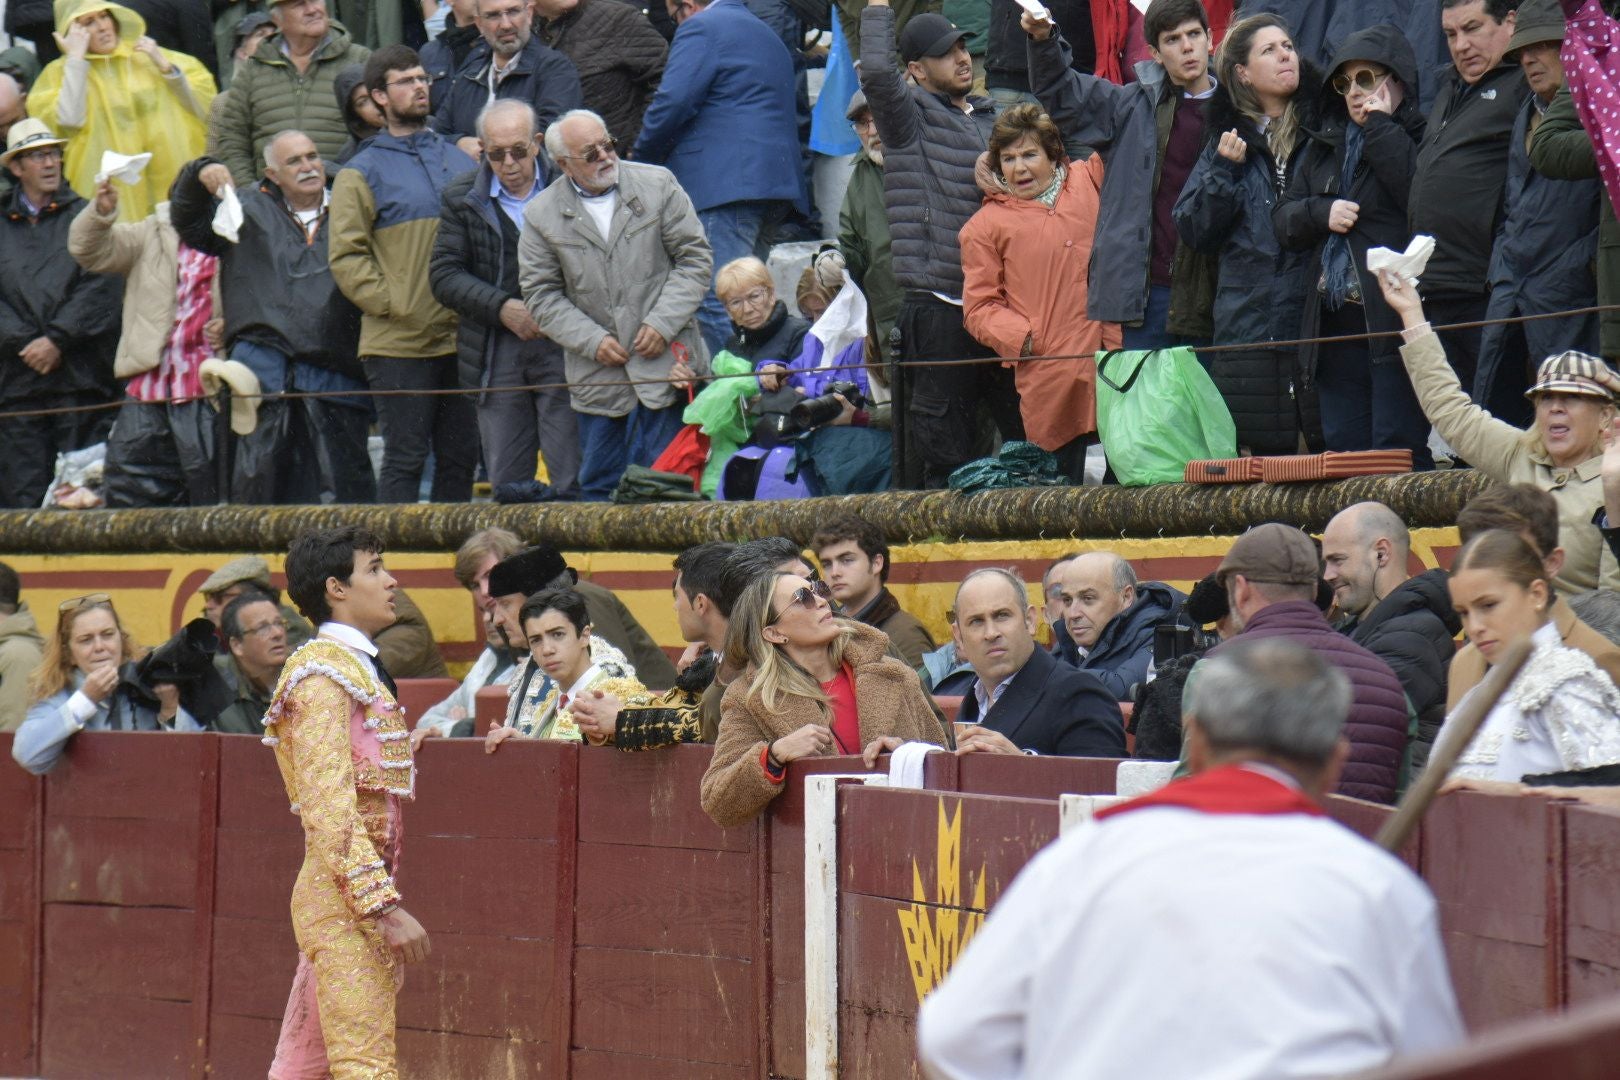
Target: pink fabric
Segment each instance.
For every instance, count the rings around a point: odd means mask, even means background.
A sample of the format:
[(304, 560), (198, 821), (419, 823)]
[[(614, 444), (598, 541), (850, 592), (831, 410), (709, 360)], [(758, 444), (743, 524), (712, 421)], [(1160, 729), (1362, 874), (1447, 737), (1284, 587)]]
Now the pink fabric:
[(178, 249), (178, 272), (176, 316), (157, 368), (132, 378), (127, 387), (128, 396), (141, 401), (185, 400), (202, 396), (199, 366), (214, 352), (205, 340), (204, 327), (213, 316), (211, 289), (218, 266), (218, 259), (181, 243)]
[(1612, 205), (1620, 206), (1620, 49), (1620, 23), (1606, 14), (1599, 0), (1561, 0), (1568, 22), (1561, 58), (1577, 115), (1592, 141), (1599, 170)]
[(314, 966), (306, 955), (300, 953), (298, 963), (273, 1062), (269, 1071), (269, 1080), (324, 1080), (330, 1073), (316, 995), (317, 983)]

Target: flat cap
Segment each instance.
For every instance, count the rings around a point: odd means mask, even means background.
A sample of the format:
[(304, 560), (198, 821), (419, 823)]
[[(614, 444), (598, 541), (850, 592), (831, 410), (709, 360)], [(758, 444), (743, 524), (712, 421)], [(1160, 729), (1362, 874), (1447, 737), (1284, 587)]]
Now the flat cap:
[(1307, 534), (1295, 527), (1274, 522), (1255, 526), (1236, 539), (1216, 571), (1216, 579), (1224, 585), (1232, 574), (1240, 574), (1250, 581), (1315, 587), (1321, 575), (1319, 557), (1315, 545)]
[(254, 583), (269, 591), (273, 587), (269, 565), (264, 558), (257, 556), (245, 556), (227, 562), (207, 578), (198, 589), (204, 596), (216, 594), (240, 583)]

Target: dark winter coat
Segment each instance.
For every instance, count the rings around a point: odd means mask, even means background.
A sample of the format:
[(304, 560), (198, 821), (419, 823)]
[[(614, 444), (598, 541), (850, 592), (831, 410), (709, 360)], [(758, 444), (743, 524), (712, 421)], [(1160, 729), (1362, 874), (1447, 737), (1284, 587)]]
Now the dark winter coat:
[[(1174, 217), (1183, 244), (1219, 260), (1213, 313), (1215, 345), (1290, 340), (1298, 337), (1308, 294), (1314, 299), (1314, 282), (1307, 282), (1308, 252), (1282, 250), (1271, 220), (1288, 175), (1304, 157), (1310, 141), (1303, 130), (1319, 127), (1319, 99), (1315, 91), (1324, 76), (1310, 61), (1302, 59), (1296, 105), (1301, 131), (1289, 159), (1279, 167), (1265, 138), (1250, 119), (1239, 112), (1226, 89), (1218, 90), (1205, 106), (1205, 146), (1175, 206)], [(1295, 453), (1302, 430), (1315, 443), (1319, 421), (1314, 397), (1299, 389), (1295, 368), (1297, 349), (1213, 353), (1211, 374), (1237, 424), (1238, 442), (1258, 453)], [(1245, 162), (1233, 163), (1216, 152), (1221, 133), (1236, 129), (1249, 147)]]
[(1078, 671), (1037, 646), (984, 717), (979, 716), (977, 695), (971, 686), (964, 694), (956, 721), (979, 724), (1006, 737), (1021, 750), (1034, 750), (1037, 754), (1118, 758), (1125, 756), (1124, 725), (1119, 704), (1093, 673)]
[(810, 328), (810, 323), (801, 317), (790, 314), (785, 304), (778, 299), (768, 321), (756, 330), (748, 330), (733, 323), (734, 331), (724, 348), (740, 358), (757, 364), (762, 361), (777, 360), (789, 365), (799, 356), (805, 336)]
[(1132, 605), (1115, 616), (1104, 627), (1095, 644), (1078, 666), (1096, 675), (1117, 701), (1131, 701), (1135, 685), (1143, 682), (1152, 659), (1155, 628), (1162, 623), (1174, 621), (1186, 599), (1184, 594), (1161, 582), (1139, 582), (1136, 587), (1136, 598)]
[(1493, 241), (1502, 219), (1503, 194), (1509, 160), (1509, 141), (1520, 107), (1530, 92), (1518, 63), (1503, 63), (1471, 87), (1464, 83), (1454, 67), (1444, 69), (1418, 155), (1408, 203), (1411, 233), (1431, 235), (1438, 241), (1421, 280), (1423, 294), (1485, 294)]
[[(429, 282), (435, 299), (459, 315), (457, 347), (461, 386), (479, 387), (487, 384), (493, 347), (499, 334), (507, 332), (500, 320), (501, 307), (510, 299), (522, 300), (518, 281), (517, 248), (520, 231), (490, 194), (493, 176), (487, 161), (474, 171), (448, 183), (443, 192), (441, 218), (429, 265)], [(543, 174), (539, 180), (543, 187), (550, 180)]]
[(643, 115), (662, 78), (669, 45), (637, 7), (615, 0), (580, 0), (572, 10), (536, 29), (546, 44), (569, 58), (578, 70), (585, 107), (601, 115), (609, 131), (626, 148), (634, 146), (641, 129)]
[[(1350, 753), (1336, 793), (1389, 804), (1395, 799), (1408, 732), (1407, 702), (1401, 682), (1385, 661), (1344, 635), (1333, 630), (1314, 601), (1294, 600), (1271, 604), (1253, 615), (1236, 641), (1270, 637), (1282, 637), (1313, 649), (1345, 673), (1352, 686), (1352, 702), (1343, 733), (1350, 744)], [(1208, 653), (1215, 657), (1227, 646), (1225, 642)]]
[(436, 114), (442, 106), (455, 76), (465, 63), (472, 49), (483, 41), (475, 21), (465, 26), (455, 25), (452, 19), (447, 19), (445, 27), (439, 36), (422, 47), (418, 55), (424, 69), (432, 81), (430, 87), (430, 112)]
[(1461, 622), (1451, 604), (1445, 570), (1432, 569), (1403, 583), (1381, 600), (1360, 621), (1341, 627), (1341, 631), (1388, 664), (1397, 676), (1418, 719), (1418, 732), (1410, 748), (1413, 773), (1422, 768), (1446, 715), (1447, 669), (1456, 650), (1455, 636), (1461, 631)]
[[(512, 62), (515, 66), (499, 85), (496, 94), (498, 100), (520, 100), (530, 105), (536, 113), (538, 128), (542, 131), (564, 113), (584, 106), (578, 71), (566, 56), (542, 43), (537, 36), (532, 38)], [(480, 42), (470, 51), (466, 60), (457, 71), (443, 101), (433, 114), (432, 127), (452, 142), (465, 137), (476, 137), (476, 119), (489, 102), (489, 73), (492, 51), (486, 42)]]
[(309, 239), (278, 188), (267, 179), (239, 196), (244, 218), (236, 245), (213, 233), (212, 221), (219, 202), (198, 179), (201, 169), (218, 162), (204, 156), (185, 165), (171, 188), (170, 220), (183, 242), (196, 249), (220, 257), (219, 274), (227, 345), (241, 339), (269, 347), (292, 359), (364, 379), (357, 357), (361, 312), (337, 289), (328, 263), (329, 219), (323, 207), (313, 239)]
[(334, 159), (325, 162), (329, 173), (335, 175), (335, 168), (346, 164), (377, 131), (364, 123), (352, 106), (353, 91), (364, 82), (364, 64), (352, 64), (340, 71), (335, 77), (333, 83), (334, 96), (350, 137)]
[[(990, 0), (990, 13), (988, 47), (985, 56), (985, 81), (987, 88), (1031, 92), (1028, 56), (1028, 37), (1020, 25), (1023, 8), (1014, 0)], [(1096, 50), (1092, 22), (1090, 0), (1055, 0), (1046, 5), (1056, 25), (1063, 28), (1072, 48), (1071, 64), (1076, 71), (1089, 74), (1094, 71)]]
[[(1502, 226), (1491, 253), (1489, 280), (1491, 291), (1487, 319), (1563, 311), (1593, 306), (1598, 299), (1594, 266), (1598, 252), (1599, 207), (1604, 204), (1603, 185), (1599, 179), (1553, 179), (1533, 169), (1527, 147), (1531, 118), (1538, 112), (1538, 100), (1532, 95), (1522, 105), (1510, 139)], [(1599, 346), (1599, 317), (1595, 314), (1520, 323), (1531, 365), (1570, 348), (1593, 353)], [(1488, 394), (1505, 359), (1517, 356), (1517, 350), (1507, 348), (1508, 326), (1484, 327), (1479, 365), (1473, 390), (1474, 400), (1489, 407)], [(1503, 374), (1502, 381), (1515, 391), (1527, 386), (1528, 371)], [(1568, 99), (1568, 89), (1558, 91)]]
[[(1529, 155), (1531, 166), (1544, 176), (1556, 180), (1597, 180), (1599, 175), (1591, 139), (1582, 126), (1567, 88), (1555, 95), (1532, 139)], [(1597, 301), (1600, 305), (1620, 305), (1620, 225), (1608, 196), (1600, 184), (1600, 211), (1596, 259)], [(1600, 333), (1602, 355), (1612, 364), (1620, 360), (1620, 309), (1601, 313)]]
[[(1350, 37), (1335, 55), (1328, 74), (1350, 60), (1374, 61), (1396, 72), (1408, 94), (1393, 116), (1373, 112), (1366, 118), (1362, 156), (1348, 191), (1340, 191), (1345, 135), (1349, 119), (1341, 98), (1325, 80), (1321, 88), (1321, 129), (1308, 131), (1309, 146), (1296, 166), (1272, 219), (1284, 250), (1308, 252), (1307, 294), (1300, 338), (1317, 337), (1323, 305), (1310, 299), (1321, 278), (1323, 247), (1329, 237), (1328, 216), (1333, 201), (1342, 198), (1358, 203), (1360, 210), (1356, 224), (1348, 235), (1354, 263), (1361, 282), (1362, 310), (1369, 331), (1390, 332), (1401, 330), (1401, 321), (1383, 300), (1378, 286), (1364, 272), (1367, 251), (1379, 245), (1402, 251), (1408, 246), (1407, 201), (1424, 122), (1414, 98), (1418, 75), (1410, 46), (1393, 27), (1376, 26)], [(1399, 337), (1373, 338), (1367, 342), (1371, 362), (1399, 363)], [(1307, 391), (1315, 391), (1317, 346), (1302, 346), (1299, 355), (1300, 382)]]
[[(1292, 39), (1300, 55), (1322, 65), (1328, 64), (1334, 52), (1333, 44), (1346, 40), (1350, 35), (1376, 25), (1385, 24), (1398, 28), (1414, 50), (1418, 69), (1427, 72), (1452, 63), (1441, 28), (1440, 0), (1341, 0), (1332, 3), (1321, 0), (1243, 0), (1240, 5), (1244, 16), (1267, 12), (1281, 16), (1292, 31)], [(1421, 93), (1413, 93), (1419, 100), (1419, 108), (1426, 113), (1434, 95), (1434, 80), (1426, 80)]]
[[(65, 184), (35, 222), (21, 206), (22, 186), (15, 186), (0, 205), (0, 309), (0, 403), (8, 404), (72, 394), (100, 395), (110, 400), (117, 394), (112, 365), (120, 333), (123, 283), (120, 276), (91, 273), (81, 268), (69, 253), (68, 240), (71, 223), (87, 203)], [(62, 363), (49, 374), (41, 375), (22, 362), (18, 354), (23, 347), (40, 336), (48, 337), (62, 353)]]
[[(1033, 93), (1059, 127), (1071, 156), (1092, 149), (1102, 155), (1106, 166), (1090, 265), (1087, 311), (1093, 321), (1141, 324), (1146, 310), (1153, 242), (1153, 206), (1163, 160), (1181, 92), (1168, 78), (1162, 65), (1151, 61), (1137, 64), (1135, 82), (1121, 85), (1073, 70), (1070, 47), (1056, 30), (1045, 42), (1029, 41), (1029, 70)], [(1212, 337), (1217, 261), (1177, 241), (1173, 258), (1167, 331), (1196, 338)]]
[(883, 145), (885, 202), (889, 217), (892, 259), (896, 281), (903, 290), (937, 291), (953, 298), (963, 295), (963, 277), (958, 233), (981, 205), (982, 196), (973, 178), (978, 156), (986, 150), (995, 115), (994, 105), (987, 98), (970, 98), (971, 114), (954, 107), (945, 96), (928, 92), (904, 81), (898, 67), (894, 11), (888, 7), (868, 7), (861, 13), (861, 89), (865, 93)]
[(215, 42), (213, 21), (206, 7), (195, 0), (117, 0), (124, 6), (140, 15), (146, 24), (146, 33), (160, 46), (192, 57), (202, 63), (218, 82), (218, 53)]

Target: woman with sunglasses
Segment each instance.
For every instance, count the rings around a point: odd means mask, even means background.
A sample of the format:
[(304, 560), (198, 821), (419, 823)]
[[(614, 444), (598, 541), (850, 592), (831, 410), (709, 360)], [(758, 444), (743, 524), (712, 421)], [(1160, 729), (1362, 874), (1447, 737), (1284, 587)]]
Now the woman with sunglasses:
[(753, 820), (782, 790), (788, 763), (804, 757), (865, 754), (869, 763), (882, 751), (912, 740), (944, 746), (944, 734), (913, 670), (888, 655), (888, 639), (881, 631), (835, 616), (826, 584), (789, 573), (771, 572), (754, 579), (733, 606), (726, 647), (726, 666), (744, 672), (726, 688), (714, 757), (700, 785), (703, 809), (723, 828)]
[(41, 775), (55, 766), (72, 737), (81, 731), (200, 731), (204, 729), (179, 704), (178, 688), (171, 684), (144, 686), (135, 679), (135, 661), (143, 652), (122, 626), (108, 594), (96, 593), (61, 603), (58, 626), (29, 682), (30, 707), (13, 743), (13, 758), (28, 771)]
[[(1309, 253), (1301, 337), (1310, 338), (1398, 331), (1401, 321), (1383, 300), (1377, 283), (1365, 269), (1367, 251), (1377, 245), (1403, 251), (1408, 242), (1407, 199), (1425, 123), (1417, 105), (1417, 66), (1411, 46), (1396, 28), (1380, 24), (1352, 35), (1339, 47), (1321, 91), (1321, 124), (1307, 131), (1308, 144), (1272, 217), (1282, 247)], [(1399, 357), (1394, 336), (1302, 346), (1299, 353), (1300, 389), (1318, 394), (1325, 447), (1331, 451), (1409, 449), (1419, 470), (1433, 466), (1426, 440), (1429, 428)]]

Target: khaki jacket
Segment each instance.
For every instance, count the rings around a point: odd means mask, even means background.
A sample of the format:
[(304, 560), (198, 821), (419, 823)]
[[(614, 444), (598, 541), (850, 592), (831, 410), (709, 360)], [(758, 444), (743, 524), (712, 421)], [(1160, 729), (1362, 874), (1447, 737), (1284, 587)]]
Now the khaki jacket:
[[(157, 368), (175, 318), (177, 297), (179, 237), (169, 220), (169, 204), (163, 201), (150, 216), (134, 223), (119, 223), (116, 214), (105, 217), (98, 213), (92, 197), (70, 225), (68, 247), (77, 264), (90, 272), (122, 275), (126, 280), (123, 303), (122, 331), (115, 357), (114, 375), (124, 380)], [(217, 274), (212, 289), (214, 312), (222, 312)]]
[[(660, 409), (676, 403), (676, 389), (670, 384), (631, 385), (634, 381), (666, 378), (675, 361), (674, 344), (683, 346), (694, 371), (708, 372), (708, 356), (694, 317), (712, 279), (713, 256), (692, 202), (666, 168), (621, 161), (617, 200), (607, 241), (583, 205), (570, 178), (561, 175), (526, 207), (518, 253), (520, 285), (524, 302), (544, 333), (564, 349), (566, 375), (575, 412), (616, 417), (627, 415), (637, 404)], [(627, 349), (643, 323), (659, 333), (672, 347), (651, 360), (632, 352), (628, 364), (615, 367), (596, 362), (597, 348), (610, 333)]]
[(1593, 588), (1620, 588), (1620, 566), (1591, 520), (1603, 503), (1600, 472), (1601, 459), (1598, 455), (1573, 467), (1555, 467), (1535, 435), (1497, 419), (1471, 401), (1448, 362), (1437, 336), (1429, 332), (1400, 350), (1414, 390), (1426, 417), (1461, 458), (1500, 484), (1528, 483), (1551, 493), (1558, 505), (1560, 543), (1567, 557), (1562, 571), (1552, 584), (1566, 597)]
[[(721, 705), (721, 720), (713, 759), (701, 783), (702, 808), (722, 827), (737, 826), (755, 818), (782, 790), (782, 783), (773, 781), (763, 768), (762, 757), (769, 743), (809, 724), (829, 723), (816, 703), (802, 698), (786, 698), (772, 711), (752, 691), (755, 672), (751, 667), (726, 688)], [(945, 735), (915, 672), (887, 654), (890, 642), (883, 632), (861, 624), (848, 623), (855, 632), (843, 656), (853, 671), (862, 747), (881, 735), (946, 746)]]
[(0, 732), (14, 731), (20, 727), (27, 713), (29, 704), (28, 682), (31, 674), (42, 660), (43, 640), (27, 604), (23, 601), (14, 613), (0, 618)]
[[(1620, 686), (1620, 648), (1582, 621), (1567, 602), (1554, 602), (1551, 615), (1565, 646), (1584, 652)], [(1488, 666), (1477, 648), (1471, 642), (1458, 650), (1448, 669), (1447, 714), (1454, 710), (1466, 693), (1483, 680)]]

